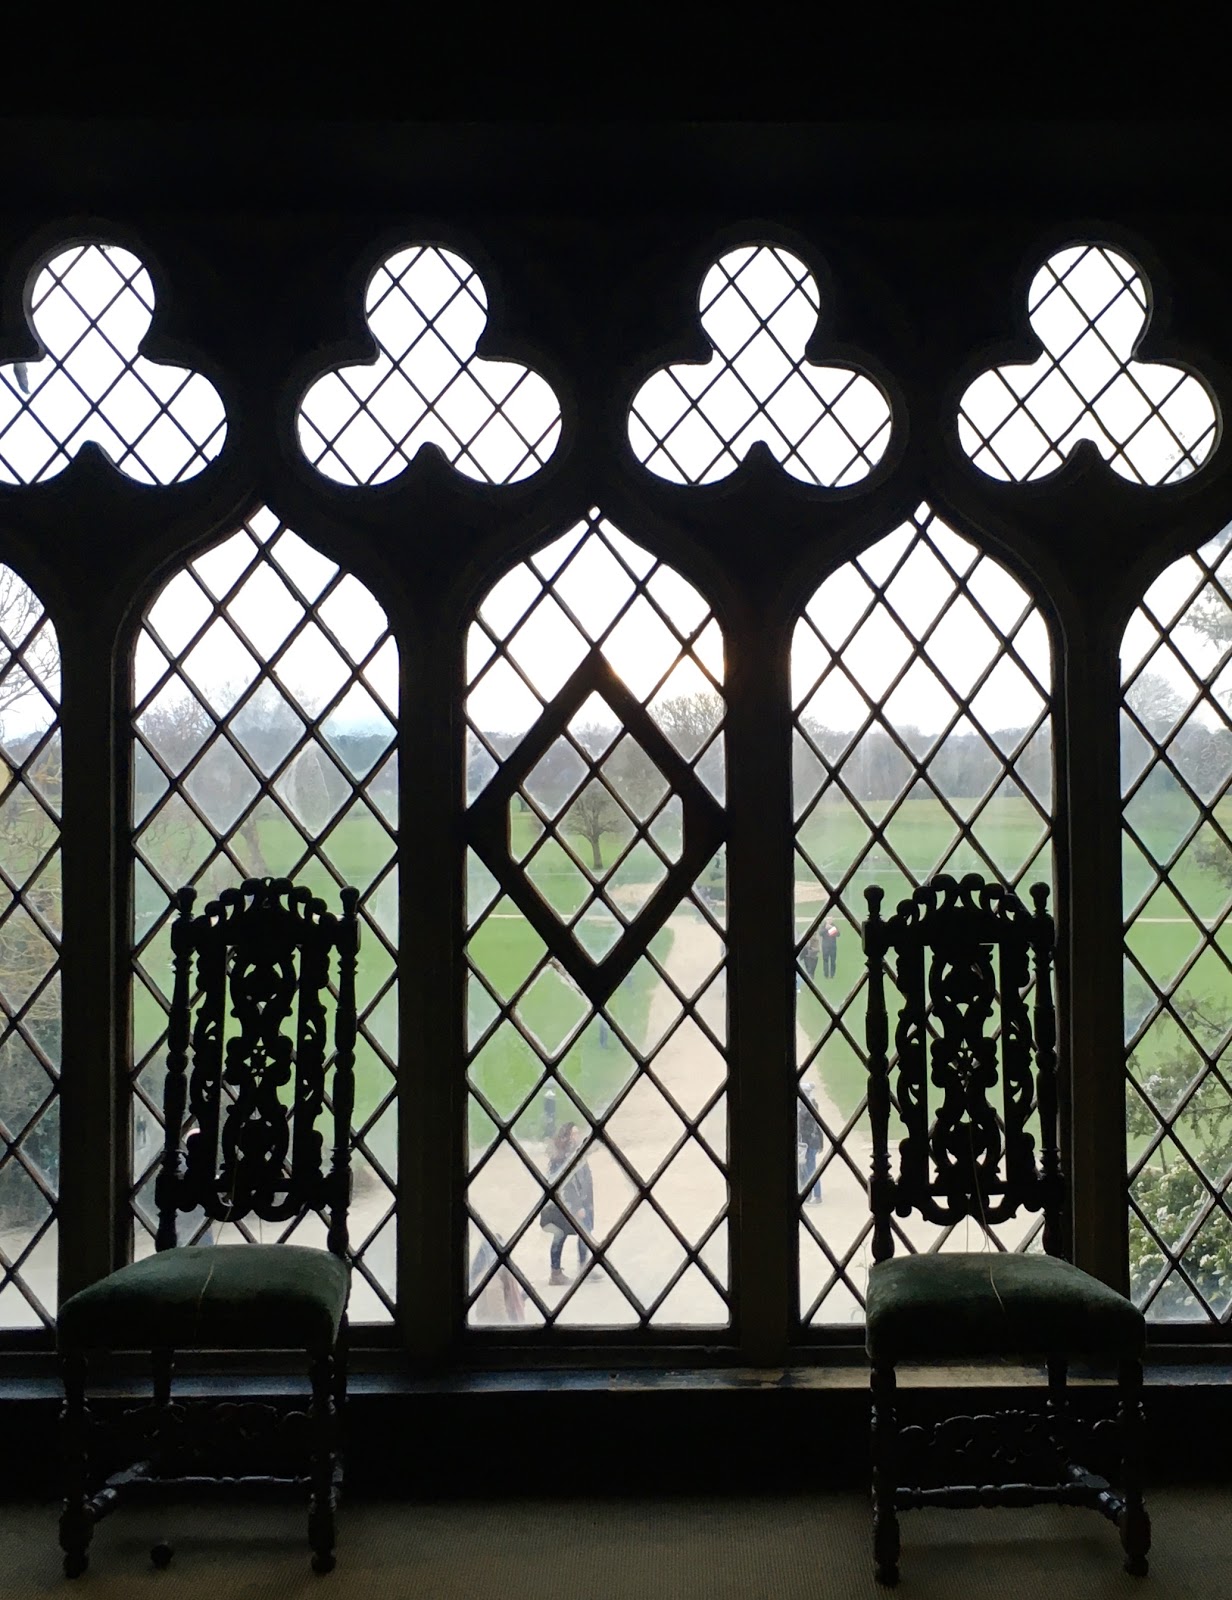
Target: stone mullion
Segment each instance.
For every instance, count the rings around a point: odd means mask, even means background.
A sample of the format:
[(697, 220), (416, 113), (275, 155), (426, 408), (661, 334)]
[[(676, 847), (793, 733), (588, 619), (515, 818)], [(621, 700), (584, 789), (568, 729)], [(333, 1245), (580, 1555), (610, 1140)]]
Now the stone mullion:
[(753, 1364), (776, 1365), (785, 1359), (795, 1319), (797, 1246), (796, 1242), (793, 903), (793, 854), (789, 636), (747, 614), (740, 627), (726, 630), (727, 649), (728, 893), (732, 1267), (736, 1332), (743, 1358)]
[(122, 1257), (128, 1209), (118, 1203), (125, 1167), (127, 1085), (120, 1069), (119, 1041), (129, 1013), (116, 974), (115, 951), (119, 927), (117, 893), (117, 829), (122, 825), (115, 772), (117, 739), (109, 619), (79, 617), (60, 629), (63, 698), (62, 751), (62, 906), (63, 910), (59, 1277), (59, 1301), (109, 1272)]
[(455, 1342), (460, 1329), (464, 1230), (462, 1145), (466, 1011), (464, 938), (465, 864), (461, 811), (464, 798), (463, 649), (446, 622), (438, 621), (425, 638), (420, 629), (397, 628), (401, 674), (399, 762), (399, 831), (402, 844), (399, 894), (398, 1261), (397, 1317), (404, 1343), (413, 1358), (440, 1359)]
[(1121, 895), (1120, 765), (1117, 709), (1120, 701), (1119, 644), (1093, 595), (1087, 602), (1093, 614), (1070, 623), (1064, 653), (1058, 657), (1053, 705), (1063, 710), (1067, 809), (1058, 795), (1058, 832), (1065, 826), (1076, 847), (1065, 852), (1058, 838), (1057, 863), (1061, 879), (1069, 872), (1068, 894), (1060, 881), (1057, 908), (1068, 971), (1059, 975), (1069, 994), (1061, 1014), (1068, 1014), (1069, 1063), (1060, 1080), (1069, 1090), (1070, 1114), (1062, 1135), (1072, 1198), (1072, 1247), (1075, 1263), (1123, 1292), (1128, 1292), (1128, 1230), (1122, 988), (1123, 937)]

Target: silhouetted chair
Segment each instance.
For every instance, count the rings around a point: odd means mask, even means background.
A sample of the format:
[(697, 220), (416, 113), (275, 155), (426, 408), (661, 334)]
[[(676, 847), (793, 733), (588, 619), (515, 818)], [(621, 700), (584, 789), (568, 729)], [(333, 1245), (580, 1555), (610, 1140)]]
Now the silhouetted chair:
[[(353, 1101), (357, 890), (342, 889), (342, 916), (287, 880), (259, 879), (225, 891), (194, 918), (194, 889), (179, 890), (171, 933), (174, 973), (164, 1100), (166, 1138), (154, 1195), (159, 1216), (155, 1252), (71, 1296), (59, 1310), (58, 1341), (64, 1384), (65, 1500), (59, 1529), (67, 1575), (84, 1572), (93, 1525), (130, 1490), (159, 1483), (197, 1492), (213, 1484), (298, 1485), (310, 1490), (309, 1535), (316, 1572), (332, 1569), (340, 1466), (337, 1438), (346, 1389), (347, 1213), (350, 1192), (349, 1131)], [(303, 1447), (305, 1472), (205, 1474), (201, 1461), (251, 1464), (252, 1407), (212, 1408), (204, 1451), (189, 1425), (200, 1408), (172, 1404), (172, 1361), (175, 1350), (294, 1350), (308, 1352), (313, 1405), (274, 1426), (274, 1412), (263, 1409), (267, 1435)], [(153, 1361), (153, 1405), (116, 1420), (121, 1442), (134, 1432), (150, 1445), (150, 1459), (111, 1473), (97, 1471), (96, 1456), (114, 1459), (118, 1443), (89, 1413), (86, 1396), (87, 1361), (101, 1353), (149, 1350)], [(327, 1249), (280, 1243), (177, 1247), (177, 1215), (199, 1209), (217, 1226), (250, 1217), (285, 1226), (315, 1209), (328, 1217)], [(338, 952), (330, 1106), (326, 1104), (331, 955)], [(160, 1567), (172, 1559), (169, 1545), (158, 1544), (151, 1556)], [(332, 1129), (332, 1152), (326, 1164), (321, 1120)]]
[[(1118, 1525), (1128, 1573), (1145, 1574), (1151, 1532), (1141, 1493), (1143, 1316), (1125, 1297), (1063, 1259), (1065, 1187), (1058, 1154), (1055, 1029), (1051, 984), (1054, 932), (1045, 885), (1032, 887), (1033, 912), (1010, 890), (971, 874), (960, 881), (940, 874), (881, 919), (882, 888), (869, 887), (864, 942), (868, 967), (867, 1026), (873, 1159), (871, 1191), (874, 1260), (867, 1288), (867, 1348), (871, 1363), (874, 1550), (877, 1580), (892, 1585), (899, 1575), (898, 1511), (925, 1506), (960, 1507), (1057, 1503), (1095, 1508)], [(930, 1428), (898, 1429), (895, 1366), (900, 1362), (975, 1362), (991, 1358), (1045, 1359), (1048, 1376), (1047, 1402), (1037, 1410), (951, 1418)], [(1043, 1212), (1043, 1253), (941, 1252), (894, 1256), (892, 1217), (920, 1216), (942, 1227), (970, 1218), (987, 1227), (1011, 1220), (1021, 1210)], [(1122, 1488), (1072, 1459), (1078, 1446), (1089, 1461), (1113, 1429), (1111, 1421), (1080, 1426), (1065, 1402), (1069, 1359), (1116, 1366)], [(889, 955), (899, 996), (892, 1072), (884, 984)], [(896, 1176), (890, 1171), (889, 1134), (892, 1095), (905, 1129)], [(1040, 1159), (1029, 1126), (1038, 1112)], [(1032, 1016), (1025, 996), (1034, 979)]]

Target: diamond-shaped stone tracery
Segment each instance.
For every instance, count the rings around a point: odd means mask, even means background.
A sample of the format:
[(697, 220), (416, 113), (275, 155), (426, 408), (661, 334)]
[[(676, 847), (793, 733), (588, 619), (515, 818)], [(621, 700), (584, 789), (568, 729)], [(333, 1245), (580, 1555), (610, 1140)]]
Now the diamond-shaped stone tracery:
[[(865, 1097), (864, 976), (860, 947), (867, 884), (882, 883), (890, 905), (936, 870), (977, 871), (1015, 883), (1051, 877), (1047, 851), (1051, 832), (1050, 671), (1047, 642), (1029, 598), (1014, 579), (922, 506), (913, 519), (827, 578), (807, 608), (792, 643), (795, 727), (798, 1140), (801, 1149), (799, 1261), (802, 1321), (821, 1324), (859, 1319), (870, 1249), (866, 1183), (871, 1148)], [(895, 1223), (899, 1249), (1033, 1248), (1038, 1224), (1028, 1216), (986, 1240), (983, 1233)], [(833, 943), (824, 937), (827, 923), (838, 929)]]
[[(591, 653), (545, 710), (545, 715), (470, 808), (473, 844), (498, 882), (578, 984), (595, 1001), (605, 1000), (636, 959), (635, 947), (619, 948), (632, 927), (643, 940), (652, 937), (668, 918), (682, 888), (696, 879), (722, 840), (721, 813), (707, 787), (602, 658)], [(563, 886), (573, 914), (564, 918), (546, 890), (543, 853), (551, 842), (560, 851), (573, 886)], [(618, 715), (626, 731), (597, 744), (594, 756), (585, 749), (585, 730), (575, 730), (581, 708)], [(652, 838), (651, 827), (669, 797), (681, 801), (681, 839), (671, 861)], [(629, 902), (630, 883), (619, 884), (620, 870), (640, 845), (649, 854), (653, 883), (637, 905)], [(575, 757), (551, 814), (532, 798), (534, 789), (543, 793), (553, 756)], [(544, 835), (519, 862), (512, 839), (519, 806), (525, 805)], [(605, 865), (601, 854), (604, 832), (616, 836), (618, 852)], [(552, 924), (566, 923), (573, 937), (567, 944), (558, 939)], [(575, 888), (579, 874), (588, 882), (584, 897)], [(552, 735), (558, 726), (574, 729), (573, 735)]]
[[(392, 1313), (395, 1263), (396, 1132), (393, 1111), (397, 1049), (397, 772), (393, 757), (398, 711), (396, 650), (383, 613), (364, 589), (264, 511), (169, 580), (148, 612), (134, 658), (134, 1134), (133, 1203), (139, 1256), (152, 1248), (152, 1184), (159, 1143), (169, 987), (169, 892), (190, 881), (206, 896), (253, 874), (292, 877), (335, 905), (340, 884), (359, 886), (362, 926), (353, 1157), (357, 1183), (351, 1230), (357, 1273), (352, 1318), (383, 1321)], [(307, 1243), (319, 1222), (311, 1216), (287, 1234)], [(186, 1224), (195, 1237), (205, 1230), (200, 1218)]]
[(546, 828), (521, 866), (547, 905), (573, 932), (581, 950), (594, 960), (596, 949), (579, 937), (580, 926), (591, 913), (613, 920), (618, 933), (635, 918), (670, 869), (671, 857), (658, 848), (652, 829), (669, 794), (669, 782), (633, 737), (627, 734), (596, 756), (562, 735), (548, 751), (510, 802), (512, 832), (513, 811), (533, 807)]
[[(725, 869), (723, 864), (721, 642), (702, 597), (595, 513), (581, 526), (506, 575), (480, 605), (468, 646), (470, 747), (468, 767), (469, 1323), (473, 1326), (718, 1326), (727, 1322), (725, 979)], [(598, 1257), (579, 1262), (573, 1237), (563, 1240), (563, 1283), (549, 1281), (550, 1234), (538, 1222), (554, 1189), (567, 1207), (581, 1202), (557, 1188), (570, 1171), (554, 1166), (553, 1132), (571, 1121), (582, 1141), (570, 1160), (584, 1163), (593, 1191), (593, 1218), (571, 1211)], [(606, 810), (611, 829), (590, 840), (573, 825), (588, 797)]]

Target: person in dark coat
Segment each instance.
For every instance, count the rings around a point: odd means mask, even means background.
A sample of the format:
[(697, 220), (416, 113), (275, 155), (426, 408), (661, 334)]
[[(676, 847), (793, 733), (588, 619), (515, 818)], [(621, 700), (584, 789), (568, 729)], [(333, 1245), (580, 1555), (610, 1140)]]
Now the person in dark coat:
[(836, 923), (831, 919), (827, 919), (822, 929), (820, 938), (823, 972), (823, 978), (833, 978), (836, 974), (836, 960), (839, 931)]
[(553, 1140), (547, 1175), (555, 1190), (540, 1212), (539, 1224), (551, 1234), (549, 1284), (560, 1287), (572, 1281), (563, 1271), (562, 1257), (565, 1238), (571, 1236), (577, 1237), (579, 1269), (585, 1264), (590, 1253), (580, 1230), (592, 1235), (594, 1222), (593, 1181), (587, 1161), (575, 1159), (582, 1140), (577, 1124), (569, 1121), (559, 1128)]
[(811, 1085), (805, 1084), (802, 1097), (797, 1100), (797, 1132), (798, 1190), (807, 1203), (818, 1203), (822, 1199), (820, 1178), (815, 1176), (818, 1170), (822, 1143), (822, 1131), (815, 1114), (815, 1094)]
[(801, 964), (807, 977), (812, 983), (815, 979), (817, 966), (821, 950), (821, 945), (818, 933), (814, 931), (805, 944), (800, 955)]

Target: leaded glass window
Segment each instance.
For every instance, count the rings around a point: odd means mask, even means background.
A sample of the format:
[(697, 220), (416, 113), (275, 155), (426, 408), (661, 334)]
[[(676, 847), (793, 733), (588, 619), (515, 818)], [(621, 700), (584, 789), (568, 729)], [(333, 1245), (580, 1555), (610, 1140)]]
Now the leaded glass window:
[(56, 632), (36, 594), (11, 568), (0, 564), (0, 1328), (52, 1327), (57, 1296), (57, 1206), (59, 1175), (59, 1080), (61, 1057), (60, 945), (61, 929), (60, 812), (61, 803), (60, 656)]
[(1027, 317), (1043, 351), (1034, 362), (1000, 365), (982, 373), (961, 397), (958, 428), (961, 445), (979, 469), (995, 479), (1021, 481), (1043, 477), (1057, 471), (1079, 440), (1089, 439), (1117, 475), (1137, 484), (1175, 483), (1195, 472), (1209, 456), (1216, 442), (1217, 412), (1208, 389), (1199, 378), (1176, 365), (1140, 359), (1136, 353), (1149, 323), (1151, 300), (1147, 282), (1125, 255), (1110, 247), (1081, 242), (1052, 254), (1031, 281)]
[(1123, 796), (1124, 981), (1131, 1291), (1154, 1322), (1226, 1323), (1232, 1304), (1232, 1230), (1227, 1186), (1232, 1173), (1232, 1072), (1227, 1053), (1232, 1027), (1232, 802), (1229, 798), (1232, 757), (1232, 528), (1225, 528), (1195, 554), (1171, 563), (1151, 585), (1126, 629), (1122, 646), (1121, 772)]
[[(1042, 615), (1018, 579), (921, 504), (912, 518), (833, 573), (817, 589), (796, 626), (793, 644), (797, 1114), (799, 1282), (802, 1321), (817, 1325), (858, 1321), (871, 1253), (867, 1181), (872, 1148), (866, 1097), (865, 970), (861, 947), (867, 885), (883, 885), (887, 910), (936, 871), (977, 871), (1020, 886), (1051, 879), (1052, 756), (1050, 643)], [(899, 1249), (1038, 1248), (1039, 1217), (1026, 1213), (986, 1233), (975, 1222), (944, 1230), (916, 1217), (895, 1224)]]
[(28, 300), (31, 329), (43, 349), (38, 358), (0, 367), (0, 483), (34, 483), (56, 476), (85, 444), (94, 443), (123, 474), (143, 484), (173, 484), (195, 477), (222, 451), (227, 431), (219, 393), (202, 374), (140, 354), (154, 315), (155, 297), (151, 277), (137, 255), (115, 244), (88, 242), (73, 245), (49, 258), (35, 275)]
[[(262, 509), (235, 533), (193, 559), (164, 585), (145, 615), (133, 659), (133, 753), (132, 1208), (138, 1257), (154, 1248), (153, 1184), (162, 1137), (161, 1114), (170, 982), (170, 893), (181, 884), (197, 884), (200, 901), (251, 876), (287, 876), (337, 907), (340, 884), (359, 887), (361, 934), (352, 1158), (355, 1186), (350, 1215), (355, 1274), (349, 1311), (354, 1321), (385, 1321), (395, 1302), (398, 840), (398, 655), (383, 609), (363, 585)], [(314, 1214), (283, 1229), (243, 1222), (215, 1227), (202, 1215), (183, 1219), (181, 1242), (231, 1243), (261, 1237), (324, 1245), (324, 1221)]]
[(472, 1326), (719, 1327), (729, 1322), (727, 1221), (725, 758), (722, 637), (707, 602), (693, 586), (595, 511), (498, 581), (478, 607), (468, 638), (467, 856), (468, 1320)]

